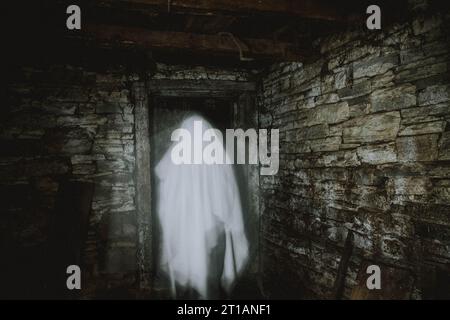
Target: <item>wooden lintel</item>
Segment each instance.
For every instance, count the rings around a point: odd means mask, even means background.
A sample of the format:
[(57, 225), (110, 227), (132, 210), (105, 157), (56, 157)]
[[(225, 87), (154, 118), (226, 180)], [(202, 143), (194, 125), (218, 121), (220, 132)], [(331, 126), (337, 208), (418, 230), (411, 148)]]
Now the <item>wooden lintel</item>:
[(211, 97), (225, 97), (236, 96), (244, 92), (255, 92), (256, 87), (254, 82), (244, 81), (212, 80), (182, 80), (160, 79), (150, 81), (148, 87), (152, 95), (156, 95), (172, 97), (181, 96), (202, 97), (200, 96)]

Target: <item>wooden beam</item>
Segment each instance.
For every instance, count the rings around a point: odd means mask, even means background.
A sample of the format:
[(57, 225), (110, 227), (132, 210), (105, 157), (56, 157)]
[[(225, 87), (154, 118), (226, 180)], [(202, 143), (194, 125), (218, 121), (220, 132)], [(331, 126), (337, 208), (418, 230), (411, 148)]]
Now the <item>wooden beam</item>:
[(256, 90), (256, 86), (254, 82), (240, 81), (212, 80), (181, 80), (159, 79), (150, 81), (148, 87), (152, 95), (157, 95), (171, 97), (183, 96), (196, 97), (226, 97), (237, 96), (245, 92), (253, 92)]
[[(184, 14), (214, 15), (220, 13), (230, 13), (239, 15), (256, 14), (273, 14), (294, 16), (302, 18), (308, 18), (335, 21), (342, 21), (346, 19), (346, 15), (342, 11), (342, 6), (336, 1), (314, 0), (261, 0), (259, 1), (253, 0), (161, 0), (126, 0), (127, 4), (146, 6), (150, 9), (156, 10), (160, 12), (179, 13)], [(113, 0), (107, 0), (106, 2), (110, 2)], [(117, 0), (112, 1), (117, 3)]]
[(354, 241), (354, 236), (352, 231), (348, 230), (347, 236), (345, 242), (342, 256), (338, 267), (337, 274), (334, 285), (334, 297), (330, 297), (333, 299), (339, 300), (343, 297), (345, 286), (345, 282), (347, 274), (349, 262), (353, 251)]
[[(231, 37), (223, 35), (215, 35), (195, 34), (182, 32), (154, 31), (145, 29), (124, 27), (105, 25), (87, 25), (81, 30), (85, 35), (102, 44), (137, 46), (145, 48), (158, 48), (167, 49), (188, 50), (194, 52), (204, 52), (214, 54), (234, 54), (239, 60), (239, 49)], [(307, 54), (306, 50), (301, 50), (291, 43), (281, 42), (265, 39), (243, 39), (235, 38), (240, 44), (244, 57), (251, 57), (268, 58), (281, 61), (301, 61)]]
[(150, 147), (149, 128), (150, 117), (149, 113), (148, 96), (144, 83), (140, 82), (135, 82), (132, 88), (133, 98), (135, 102), (135, 128), (136, 142), (135, 146), (136, 156), (136, 168), (135, 172), (136, 194), (136, 211), (138, 230), (138, 252), (137, 259), (139, 270), (139, 289), (148, 291), (152, 286), (152, 274), (153, 276), (152, 264), (154, 256), (153, 251), (152, 218), (151, 180), (150, 173), (151, 164), (150, 155), (151, 151)]

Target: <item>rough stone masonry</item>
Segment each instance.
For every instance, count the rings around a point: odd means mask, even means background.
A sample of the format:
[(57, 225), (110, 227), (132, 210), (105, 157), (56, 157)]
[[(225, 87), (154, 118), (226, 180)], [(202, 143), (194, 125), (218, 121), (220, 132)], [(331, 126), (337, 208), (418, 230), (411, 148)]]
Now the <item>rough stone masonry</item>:
[[(381, 31), (369, 31), (358, 28), (316, 40), (320, 52), (314, 62), (276, 64), (259, 74), (258, 115), (260, 129), (280, 129), (280, 169), (276, 176), (261, 176), (259, 180), (261, 225), (260, 236), (262, 292), (267, 297), (308, 298), (335, 298), (337, 280), (341, 275), (344, 279), (343, 298), (450, 298), (450, 124), (449, 46), (450, 14), (442, 12), (430, 15), (416, 7), (405, 22), (383, 27)], [(83, 271), (83, 297), (110, 297), (121, 287), (131, 297), (139, 297), (139, 249), (142, 244), (136, 212), (136, 156), (135, 105), (131, 92), (133, 83), (163, 79), (247, 81), (255, 75), (243, 70), (212, 70), (202, 67), (156, 65), (154, 69), (139, 75), (120, 65), (101, 70), (68, 62), (45, 65), (23, 64), (7, 79), (5, 104), (0, 110), (0, 219), (1, 281), (19, 275), (13, 287), (1, 287), (0, 294), (14, 295), (15, 287), (19, 296), (39, 297), (46, 284), (38, 274), (45, 272), (48, 238), (59, 190), (64, 181), (81, 181), (95, 184), (86, 240), (82, 251)], [(378, 264), (382, 271), (382, 290), (375, 293), (365, 292), (366, 265)]]
[[(348, 231), (354, 233), (353, 250), (347, 270), (344, 292), (345, 298), (360, 298), (360, 289), (365, 286), (365, 265), (377, 264), (385, 274), (383, 291), (367, 297), (402, 298), (429, 298), (441, 288), (448, 299), (450, 264), (450, 144), (449, 25), (449, 13), (428, 16), (416, 11), (413, 20), (391, 26), (379, 33), (357, 30), (339, 34), (317, 41), (322, 57), (311, 64), (286, 63), (273, 66), (264, 77), (260, 98), (260, 124), (262, 128), (280, 128), (280, 173), (276, 176), (261, 177), (262, 221), (264, 276), (273, 296), (334, 297), (335, 283)], [(275, 286), (273, 279), (279, 279)]]
[[(45, 262), (46, 243), (60, 183), (65, 180), (90, 182), (95, 184), (87, 238), (83, 258), (87, 267), (83, 271), (88, 280), (98, 274), (116, 274), (116, 279), (126, 283), (133, 283), (136, 260), (136, 226), (134, 216), (135, 205), (134, 200), (135, 192), (133, 179), (134, 161), (133, 107), (127, 85), (128, 78), (119, 71), (105, 74), (90, 72), (79, 67), (57, 65), (46, 68), (24, 67), (8, 88), (9, 102), (4, 114), (1, 130), (2, 151), (0, 172), (3, 202), (1, 219), (2, 237), (5, 245), (19, 252), (25, 248), (35, 252), (35, 260), (30, 260), (39, 271)], [(96, 281), (85, 287), (87, 295), (92, 288), (107, 286)], [(40, 85), (29, 85), (36, 82)]]

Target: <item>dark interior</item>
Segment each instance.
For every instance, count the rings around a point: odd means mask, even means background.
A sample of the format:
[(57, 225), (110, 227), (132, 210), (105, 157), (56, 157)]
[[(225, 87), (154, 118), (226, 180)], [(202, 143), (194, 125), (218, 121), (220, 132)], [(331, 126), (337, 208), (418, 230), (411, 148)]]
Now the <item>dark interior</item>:
[[(201, 113), (221, 130), (228, 128), (279, 130), (279, 168), (275, 175), (261, 175), (259, 165), (235, 165), (244, 214), (246, 232), (250, 242), (250, 262), (228, 298), (256, 299), (450, 299), (450, 51), (450, 13), (448, 1), (428, 0), (376, 1), (381, 11), (381, 29), (370, 30), (366, 24), (370, 1), (286, 0), (249, 1), (131, 0), (76, 1), (81, 10), (81, 30), (70, 30), (66, 27), (68, 0), (9, 1), (4, 10), (4, 65), (0, 119), (0, 299), (164, 299), (170, 297), (165, 278), (158, 272), (159, 228), (155, 213), (157, 184), (152, 169), (170, 144), (170, 133), (190, 111)], [(66, 290), (67, 265), (80, 265), (82, 284), (81, 290)], [(368, 266), (380, 267), (382, 288), (374, 290), (367, 288)]]

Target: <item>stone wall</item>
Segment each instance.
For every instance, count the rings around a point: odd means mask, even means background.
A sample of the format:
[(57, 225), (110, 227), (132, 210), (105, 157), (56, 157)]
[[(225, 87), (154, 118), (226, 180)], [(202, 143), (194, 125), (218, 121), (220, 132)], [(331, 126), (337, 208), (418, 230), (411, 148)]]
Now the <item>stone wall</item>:
[[(141, 279), (138, 274), (141, 267), (138, 250), (142, 247), (138, 235), (139, 227), (136, 209), (135, 170), (135, 143), (134, 104), (132, 90), (134, 82), (144, 79), (175, 79), (194, 80), (198, 79), (246, 81), (250, 78), (246, 71), (214, 69), (199, 67), (169, 66), (159, 63), (139, 77), (127, 68), (113, 64), (100, 69), (68, 61), (67, 64), (53, 64), (30, 63), (26, 66), (12, 67), (6, 88), (5, 103), (0, 113), (0, 249), (2, 253), (1, 280), (9, 278), (12, 287), (1, 286), (0, 295), (10, 296), (15, 293), (20, 297), (42, 297), (46, 295), (47, 280), (44, 275), (48, 267), (47, 254), (51, 245), (52, 224), (58, 212), (56, 208), (61, 187), (66, 181), (78, 181), (94, 184), (94, 190), (86, 240), (83, 246), (82, 255), (83, 297), (119, 297), (146, 296), (147, 292), (138, 293)], [(36, 276), (28, 270), (31, 265), (36, 271)]]
[(248, 81), (254, 81), (257, 74), (256, 70), (227, 69), (210, 67), (177, 65), (170, 65), (159, 63), (157, 63), (155, 68), (149, 77), (150, 81), (155, 81), (168, 79), (171, 80), (214, 80), (243, 82)]
[[(361, 297), (365, 281), (365, 265), (378, 264), (383, 272), (383, 291), (374, 297), (411, 298), (448, 297), (450, 253), (450, 186), (449, 29), (449, 15), (419, 15), (409, 22), (387, 27), (382, 32), (350, 31), (316, 42), (321, 52), (318, 60), (304, 65), (300, 63), (277, 64), (263, 75), (259, 105), (260, 128), (280, 128), (280, 170), (276, 176), (260, 176), (263, 268), (265, 294), (270, 297), (335, 297), (335, 282), (343, 256), (350, 255), (345, 281), (344, 297)], [(132, 84), (141, 79), (121, 66), (100, 71), (68, 64), (41, 66), (21, 67), (9, 76), (4, 106), (0, 111), (0, 247), (2, 254), (0, 269), (13, 273), (2, 273), (0, 277), (20, 276), (17, 291), (20, 296), (38, 296), (46, 284), (29, 270), (30, 265), (37, 274), (44, 270), (51, 226), (60, 187), (65, 181), (80, 181), (95, 184), (87, 235), (82, 255), (84, 283), (83, 295), (87, 297), (108, 297), (122, 287), (130, 294), (139, 283), (137, 251), (139, 244), (136, 212), (134, 104), (131, 92)], [(151, 81), (162, 79), (249, 81), (255, 77), (250, 73), (241, 71), (157, 65), (145, 78)], [(349, 230), (353, 236), (351, 253), (345, 244)]]
[(275, 65), (264, 75), (260, 100), (260, 124), (262, 128), (280, 128), (280, 172), (275, 176), (261, 176), (261, 191), (263, 222), (262, 228), (265, 286), (267, 295), (275, 297), (336, 297), (335, 283), (349, 230), (354, 234), (353, 249), (346, 274), (344, 297), (358, 298), (365, 285), (367, 263), (380, 265), (384, 281), (382, 292), (366, 294), (375, 298), (424, 298), (449, 296), (450, 260), (450, 125), (449, 44), (450, 16), (441, 14), (430, 15), (418, 12), (411, 21), (386, 27), (380, 32), (360, 29), (335, 35), (317, 42), (321, 54), (318, 60), (309, 64), (293, 63)]
[[(32, 261), (39, 266), (46, 259), (41, 256), (46, 250), (59, 187), (64, 181), (82, 181), (95, 184), (88, 229), (88, 236), (83, 252), (84, 269), (83, 275), (87, 280), (83, 292), (89, 296), (92, 287), (100, 288), (110, 286), (115, 280), (129, 284), (134, 283), (135, 273), (136, 227), (134, 198), (135, 192), (133, 179), (134, 163), (134, 123), (133, 106), (130, 96), (129, 84), (132, 79), (121, 70), (116, 70), (105, 73), (91, 72), (83, 68), (63, 65), (56, 65), (49, 67), (24, 67), (14, 72), (7, 88), (7, 102), (2, 111), (0, 136), (2, 146), (0, 168), (0, 179), (3, 199), (0, 227), (5, 246), (20, 251), (35, 252), (39, 261)], [(115, 275), (107, 281), (102, 282), (104, 275)], [(41, 282), (37, 286), (46, 286)]]

